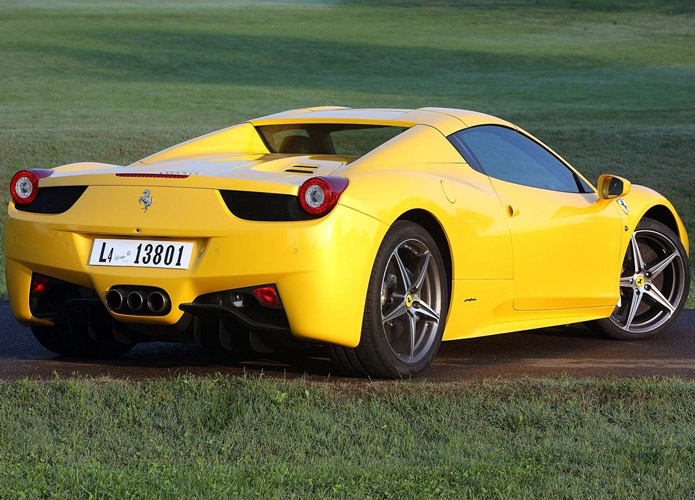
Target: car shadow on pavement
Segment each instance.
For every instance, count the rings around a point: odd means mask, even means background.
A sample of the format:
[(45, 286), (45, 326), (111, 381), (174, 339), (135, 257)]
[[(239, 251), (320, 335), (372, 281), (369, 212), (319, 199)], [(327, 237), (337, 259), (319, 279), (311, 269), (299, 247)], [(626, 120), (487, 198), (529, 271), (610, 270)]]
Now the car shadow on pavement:
[[(433, 382), (452, 382), (489, 377), (514, 378), (528, 376), (601, 376), (609, 373), (613, 376), (642, 376), (646, 375), (695, 376), (695, 311), (685, 311), (668, 330), (652, 338), (638, 341), (620, 341), (611, 339), (580, 324), (445, 342), (430, 367), (412, 379)], [(119, 358), (99, 360), (56, 356), (39, 345), (29, 330), (9, 320), (5, 321), (6, 339), (0, 346), (0, 379), (43, 378), (79, 376), (140, 380), (186, 376), (267, 376), (275, 378), (304, 378), (315, 381), (336, 380), (358, 381), (342, 377), (333, 368), (323, 349), (318, 346), (306, 351), (289, 351), (254, 355), (243, 359), (231, 352), (205, 349), (196, 345), (156, 342), (136, 345), (133, 350)]]

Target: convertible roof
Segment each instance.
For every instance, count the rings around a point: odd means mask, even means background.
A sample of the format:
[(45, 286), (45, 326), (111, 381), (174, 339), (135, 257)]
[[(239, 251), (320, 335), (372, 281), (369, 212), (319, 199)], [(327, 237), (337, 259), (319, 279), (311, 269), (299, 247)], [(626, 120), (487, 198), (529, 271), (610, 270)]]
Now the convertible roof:
[(426, 125), (434, 127), (446, 135), (467, 127), (483, 124), (499, 124), (514, 127), (510, 123), (493, 116), (473, 111), (448, 108), (425, 107), (413, 110), (409, 109), (357, 109), (333, 106), (323, 106), (288, 111), (258, 118), (248, 121), (255, 126), (300, 123), (338, 123), (361, 124), (410, 127), (417, 125)]

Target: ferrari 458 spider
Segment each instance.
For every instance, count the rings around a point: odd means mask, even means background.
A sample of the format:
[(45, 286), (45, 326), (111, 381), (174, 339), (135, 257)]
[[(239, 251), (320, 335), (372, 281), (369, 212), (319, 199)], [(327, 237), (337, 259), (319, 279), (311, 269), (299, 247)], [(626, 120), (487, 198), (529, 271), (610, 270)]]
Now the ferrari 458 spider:
[(579, 322), (621, 339), (644, 338), (667, 328), (683, 307), (689, 290), (688, 239), (682, 222), (671, 203), (657, 192), (612, 175), (601, 175), (596, 188), (546, 145), (511, 123), (477, 112), (438, 108), (410, 110), (324, 107), (290, 111), (252, 120), (185, 142), (126, 166), (97, 163), (75, 163), (51, 169), (22, 170), (12, 177), (5, 246), (7, 283), (13, 313), (50, 350), (63, 355), (115, 356), (148, 339), (218, 344), (233, 351), (248, 345), (266, 347), (294, 342), (323, 344), (340, 371), (362, 376), (401, 377), (420, 372), (432, 361), (442, 341)]

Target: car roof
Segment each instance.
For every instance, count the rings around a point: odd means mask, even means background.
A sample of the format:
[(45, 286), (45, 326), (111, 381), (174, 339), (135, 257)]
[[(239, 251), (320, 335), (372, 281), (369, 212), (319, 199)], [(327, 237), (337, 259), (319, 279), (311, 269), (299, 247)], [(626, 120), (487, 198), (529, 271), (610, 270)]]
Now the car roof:
[(287, 111), (258, 118), (247, 121), (255, 126), (301, 123), (338, 123), (411, 127), (417, 125), (425, 125), (433, 127), (446, 135), (468, 127), (484, 124), (496, 124), (513, 127), (511, 123), (493, 116), (473, 111), (450, 108), (428, 107), (416, 109), (358, 109), (334, 106), (321, 106)]

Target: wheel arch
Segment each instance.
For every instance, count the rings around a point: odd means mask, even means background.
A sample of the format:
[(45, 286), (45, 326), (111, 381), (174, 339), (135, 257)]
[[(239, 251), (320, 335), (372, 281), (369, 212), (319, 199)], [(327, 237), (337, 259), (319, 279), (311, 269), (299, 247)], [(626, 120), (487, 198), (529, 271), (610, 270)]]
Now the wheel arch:
[(631, 235), (639, 223), (644, 218), (648, 218), (659, 222), (665, 225), (675, 233), (679, 238), (685, 249), (687, 254), (690, 255), (689, 242), (687, 231), (678, 213), (672, 203), (659, 193), (649, 188), (639, 185), (633, 184), (631, 190), (624, 198), (629, 204), (630, 211), (627, 220), (627, 234)]
[(667, 207), (659, 204), (660, 205), (654, 205), (645, 212), (642, 217), (652, 219), (662, 223), (671, 229), (676, 235), (681, 236), (679, 227), (675, 217), (671, 210)]
[(632, 231), (636, 230), (637, 226), (641, 220), (646, 218), (659, 222), (663, 224), (673, 231), (680, 240), (686, 250), (686, 254), (690, 255), (689, 238), (685, 227), (674, 207), (666, 200), (660, 200), (655, 203), (650, 204), (648, 207), (644, 207), (639, 216), (635, 219), (631, 225)]
[(451, 249), (448, 238), (439, 220), (429, 211), (422, 209), (412, 209), (402, 214), (396, 221), (405, 220), (416, 223), (428, 231), (435, 241), (440, 252), (444, 262), (447, 281), (447, 286), (449, 294), (449, 306), (451, 306), (453, 277), (453, 266)]

